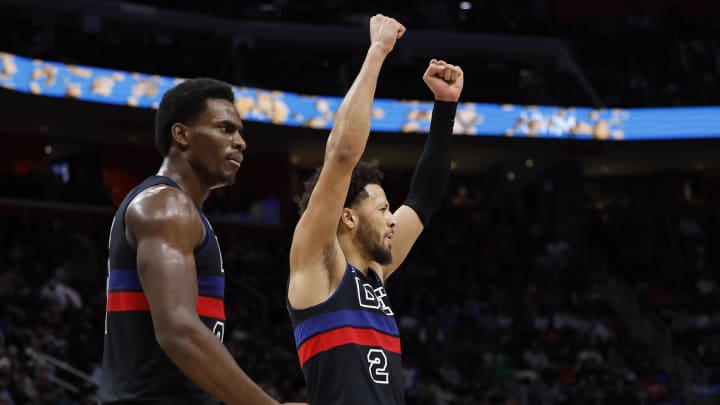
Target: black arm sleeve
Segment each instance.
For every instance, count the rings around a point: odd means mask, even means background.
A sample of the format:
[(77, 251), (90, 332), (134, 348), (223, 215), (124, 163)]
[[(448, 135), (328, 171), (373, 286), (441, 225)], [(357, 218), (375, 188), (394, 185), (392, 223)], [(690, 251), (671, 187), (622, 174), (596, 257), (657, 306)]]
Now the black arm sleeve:
[(436, 100), (434, 104), (430, 128), (426, 143), (412, 178), (409, 192), (404, 204), (412, 208), (418, 215), (425, 226), (432, 215), (439, 207), (444, 197), (448, 182), (450, 172), (451, 154), (451, 138), (457, 106), (457, 102), (448, 102)]

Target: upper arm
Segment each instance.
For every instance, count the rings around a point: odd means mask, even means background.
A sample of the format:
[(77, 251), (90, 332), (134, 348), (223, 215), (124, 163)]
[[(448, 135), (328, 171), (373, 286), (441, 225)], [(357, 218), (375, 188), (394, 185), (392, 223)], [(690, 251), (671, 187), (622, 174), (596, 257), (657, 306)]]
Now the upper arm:
[(424, 228), (423, 224), (416, 212), (410, 207), (406, 205), (401, 205), (393, 214), (395, 225), (393, 238), (392, 261), (390, 264), (383, 266), (383, 278), (386, 280), (400, 265), (405, 259)]
[(358, 160), (349, 157), (333, 156), (329, 146), (317, 182), (310, 196), (307, 206), (296, 227), (294, 232), (290, 255), (290, 269), (292, 274), (310, 267), (325, 263), (334, 256), (338, 256), (339, 246), (337, 239), (337, 229), (347, 194), (353, 169)]
[(150, 307), (156, 334), (166, 331), (197, 316), (196, 311), (198, 293), (197, 288), (197, 277), (193, 251), (204, 235), (204, 228), (192, 201), (183, 193), (176, 189), (168, 187), (160, 187), (144, 191), (130, 204), (126, 213), (126, 225), (135, 243), (137, 254), (137, 269), (143, 290)]
[(334, 282), (340, 281), (345, 262), (337, 236), (337, 231), (353, 170), (358, 158), (334, 155), (330, 141), (323, 165), (316, 184), (311, 194), (305, 210), (297, 224), (294, 233), (290, 251), (290, 276), (288, 288), (288, 299), (291, 306), (298, 309), (310, 307), (325, 300), (334, 291)]

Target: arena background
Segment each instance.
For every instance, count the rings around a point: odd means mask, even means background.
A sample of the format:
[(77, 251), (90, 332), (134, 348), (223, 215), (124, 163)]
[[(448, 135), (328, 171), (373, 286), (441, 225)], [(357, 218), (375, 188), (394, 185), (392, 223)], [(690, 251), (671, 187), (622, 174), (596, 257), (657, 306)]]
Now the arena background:
[[(86, 100), (71, 87), (59, 98), (42, 96), (52, 70), (37, 71), (41, 91), (12, 91), (6, 55), (68, 66), (85, 66), (169, 77), (215, 76), (239, 87), (332, 98), (343, 95), (361, 63), (367, 41), (366, 20), (376, 12), (397, 17), (409, 30), (383, 69), (377, 94), (382, 99), (430, 101), (420, 76), (432, 56), (462, 65), (467, 77), (462, 101), (527, 109), (542, 106), (586, 108), (601, 113), (638, 109), (712, 107), (699, 124), (689, 108), (677, 119), (642, 131), (647, 137), (669, 128), (672, 136), (654, 140), (630, 140), (611, 129), (557, 135), (515, 131), (478, 135), (479, 115), (460, 116), (453, 152), (453, 175), (446, 200), (405, 264), (388, 286), (402, 334), (408, 404), (711, 404), (720, 401), (720, 298), (717, 284), (720, 186), (720, 95), (720, 3), (713, 1), (615, 0), (592, 4), (565, 0), (453, 1), (317, 1), (313, 2), (208, 0), (204, 1), (0, 0), (0, 85), (0, 247), (0, 404), (93, 404), (101, 354), (105, 296), (106, 244), (113, 207), (129, 189), (157, 169), (160, 159), (152, 143), (153, 109), (135, 107), (146, 93), (122, 105)], [(226, 344), (249, 375), (280, 400), (305, 399), (284, 298), (289, 236), (297, 217), (294, 203), (304, 178), (321, 161), (330, 115), (291, 126), (256, 99), (246, 118), (247, 155), (236, 186), (214, 194), (205, 208), (220, 236), (229, 277)], [(404, 125), (399, 130), (374, 132), (365, 156), (386, 171), (385, 186), (392, 205), (401, 203), (424, 139), (421, 126)], [(700, 127), (705, 135), (687, 139)]]

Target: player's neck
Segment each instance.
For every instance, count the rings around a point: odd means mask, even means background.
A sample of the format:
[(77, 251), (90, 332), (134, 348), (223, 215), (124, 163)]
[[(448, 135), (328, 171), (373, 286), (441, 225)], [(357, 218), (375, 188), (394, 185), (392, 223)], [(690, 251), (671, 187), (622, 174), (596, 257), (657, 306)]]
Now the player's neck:
[[(347, 234), (348, 238), (339, 238), (340, 246), (347, 262), (367, 276), (369, 268), (373, 267), (374, 261), (373, 261), (359, 250), (355, 245), (352, 240), (347, 240), (352, 237)], [(378, 269), (373, 268), (376, 272)]]
[(209, 194), (210, 188), (204, 185), (196, 172), (192, 170), (187, 161), (179, 159), (173, 159), (169, 156), (164, 159), (160, 168), (157, 173), (157, 175), (165, 176), (173, 180), (193, 201), (198, 208), (202, 209), (203, 204)]

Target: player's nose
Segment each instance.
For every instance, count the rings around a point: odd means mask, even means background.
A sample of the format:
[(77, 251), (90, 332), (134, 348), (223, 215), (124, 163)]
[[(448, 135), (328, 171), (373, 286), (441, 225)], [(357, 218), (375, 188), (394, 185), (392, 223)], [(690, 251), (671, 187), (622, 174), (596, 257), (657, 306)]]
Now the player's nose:
[(247, 147), (246, 141), (244, 139), (239, 133), (235, 133), (237, 134), (233, 137), (232, 143), (232, 147), (241, 151), (245, 151)]

